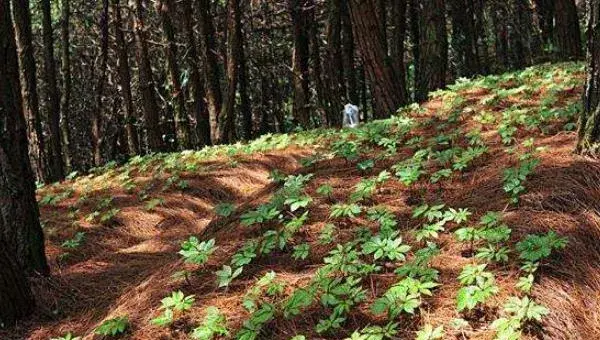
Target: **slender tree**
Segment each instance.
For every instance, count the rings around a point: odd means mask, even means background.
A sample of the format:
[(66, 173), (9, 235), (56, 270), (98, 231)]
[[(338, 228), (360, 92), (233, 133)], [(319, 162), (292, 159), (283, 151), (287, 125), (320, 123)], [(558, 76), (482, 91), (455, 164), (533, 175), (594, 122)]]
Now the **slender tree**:
[(587, 75), (583, 103), (583, 111), (579, 119), (577, 151), (582, 154), (590, 155), (596, 157), (600, 156), (600, 0), (586, 0), (587, 12)]
[(27, 122), (29, 141), (29, 152), (34, 164), (34, 168), (37, 178), (43, 182), (47, 180), (48, 162), (45, 141), (39, 107), (39, 100), (37, 86), (37, 67), (35, 62), (33, 40), (31, 26), (31, 20), (29, 0), (13, 0), (12, 4), (14, 23), (17, 38), (20, 66), (23, 76), (24, 83), (22, 87), (22, 93), (24, 100), (25, 115)]
[(249, 95), (248, 82), (248, 70), (244, 42), (246, 39), (242, 29), (241, 18), (236, 28), (237, 31), (236, 35), (240, 38), (237, 39), (237, 49), (239, 52), (239, 76), (240, 110), (242, 121), (242, 139), (248, 140), (252, 137), (253, 133), (252, 111), (251, 102)]
[(555, 29), (554, 29), (557, 53), (560, 60), (564, 60), (579, 59), (583, 56), (578, 14), (575, 0), (556, 0), (555, 15)]
[(120, 0), (112, 0), (112, 4), (115, 29), (115, 43), (114, 48), (117, 56), (117, 60), (120, 90), (124, 106), (124, 111), (123, 120), (126, 138), (127, 148), (128, 154), (132, 157), (140, 152), (138, 136), (135, 125), (135, 110), (133, 105), (131, 83), (131, 77), (129, 61), (128, 50), (126, 43), (121, 10)]
[(100, 35), (100, 63), (98, 68), (99, 74), (96, 86), (95, 101), (95, 105), (92, 114), (92, 142), (94, 158), (94, 163), (96, 166), (100, 166), (102, 162), (102, 151), (104, 136), (102, 129), (103, 119), (102, 121), (103, 99), (105, 84), (107, 78), (108, 56), (109, 33), (108, 14), (109, 4), (108, 0), (102, 0), (102, 10), (99, 23)]
[[(345, 74), (344, 78), (346, 79), (346, 100), (358, 106), (359, 102), (357, 76), (355, 61), (356, 52), (355, 49), (355, 44), (352, 31), (352, 25), (347, 1), (342, 1), (341, 13), (342, 21), (342, 39), (343, 51), (342, 55), (343, 59), (343, 69)], [(391, 58), (395, 58), (394, 54)]]
[(189, 120), (186, 109), (185, 100), (185, 96), (182, 90), (180, 78), (181, 74), (178, 61), (178, 51), (177, 44), (175, 40), (175, 30), (171, 18), (175, 11), (173, 0), (160, 0), (156, 2), (157, 11), (160, 15), (165, 43), (165, 53), (167, 61), (167, 66), (171, 91), (171, 97), (173, 104), (175, 127), (177, 142), (180, 148), (185, 149), (191, 148), (191, 141)]
[(221, 112), (222, 102), (222, 94), (220, 84), (221, 73), (216, 53), (217, 53), (214, 22), (210, 9), (210, 4), (209, 0), (198, 0), (200, 27), (200, 31), (202, 38), (202, 56), (206, 81), (206, 93), (210, 123), (211, 139), (214, 143), (218, 141), (219, 131), (218, 120)]
[(48, 140), (49, 146), (49, 181), (56, 181), (64, 178), (64, 165), (62, 155), (60, 124), (60, 96), (57, 85), (56, 78), (56, 71), (54, 53), (54, 43), (52, 22), (50, 0), (41, 0), (44, 59), (44, 76), (46, 84), (46, 100), (48, 104), (49, 130), (50, 131)]
[(188, 45), (188, 64), (190, 68), (190, 79), (192, 99), (192, 111), (196, 119), (196, 123), (197, 143), (199, 147), (211, 144), (210, 118), (207, 106), (204, 99), (205, 93), (204, 81), (201, 76), (200, 70), (201, 66), (199, 61), (200, 56), (197, 47), (197, 41), (194, 29), (194, 23), (192, 19), (193, 14), (193, 8), (189, 0), (181, 0), (182, 12), (182, 17), (185, 34)]
[(136, 13), (134, 27), (136, 46), (136, 57), (138, 66), (139, 78), (139, 84), (143, 108), (144, 124), (148, 149), (151, 151), (160, 151), (162, 148), (161, 136), (159, 126), (159, 109), (156, 102), (155, 93), (155, 88), (150, 60), (148, 54), (148, 50), (146, 32), (144, 19), (146, 10), (142, 0), (135, 0), (135, 7)]
[(423, 1), (414, 1), (416, 4), (412, 19), (418, 27), (418, 40), (413, 43), (420, 45), (419, 48), (418, 58), (414, 59), (417, 64), (415, 75), (415, 98), (418, 102), (426, 100), (429, 92), (444, 87), (446, 83), (448, 58), (448, 48), (445, 9), (445, 0), (425, 0)]
[(451, 43), (451, 49), (453, 53), (453, 59), (457, 76), (469, 77), (479, 73), (480, 68), (479, 63), (476, 24), (475, 2), (471, 0), (449, 0), (450, 15), (452, 24)]
[(0, 304), (0, 323), (7, 326), (12, 326), (16, 320), (27, 316), (35, 305), (26, 277), (28, 271), (36, 271), (42, 274), (48, 274), (49, 270), (44, 253), (44, 243), (42, 230), (39, 221), (39, 214), (34, 192), (34, 181), (28, 154), (27, 137), (21, 99), (17, 56), (14, 33), (11, 23), (10, 6), (8, 0), (0, 0), (0, 63), (0, 201), (2, 205), (0, 212)]
[(362, 60), (369, 80), (372, 87), (375, 104), (375, 111), (374, 116), (378, 118), (384, 118), (388, 116), (406, 103), (406, 89), (405, 84), (400, 81), (396, 73), (394, 68), (389, 61), (389, 57), (387, 53), (380, 28), (381, 24), (378, 17), (374, 0), (350, 0), (349, 5), (352, 23), (353, 33), (361, 54)]
[(61, 0), (61, 69), (62, 83), (61, 102), (60, 106), (62, 110), (60, 122), (62, 142), (62, 153), (66, 168), (71, 170), (72, 166), (71, 162), (70, 137), (70, 129), (69, 125), (70, 117), (70, 110), (72, 83), (71, 72), (70, 30), (70, 17), (71, 13), (70, 6), (70, 0)]
[(310, 124), (310, 108), (309, 103), (310, 99), (309, 88), (309, 65), (310, 17), (306, 11), (311, 8), (305, 4), (306, 0), (288, 0), (288, 6), (292, 21), (293, 38), (294, 46), (292, 54), (292, 70), (293, 98), (293, 117), (303, 128), (308, 128)]
[(327, 43), (326, 54), (326, 73), (327, 95), (329, 104), (328, 115), (328, 119), (331, 125), (340, 127), (342, 123), (341, 114), (343, 107), (342, 101), (345, 94), (344, 71), (344, 66), (342, 54), (342, 0), (329, 0), (328, 17), (326, 28)]

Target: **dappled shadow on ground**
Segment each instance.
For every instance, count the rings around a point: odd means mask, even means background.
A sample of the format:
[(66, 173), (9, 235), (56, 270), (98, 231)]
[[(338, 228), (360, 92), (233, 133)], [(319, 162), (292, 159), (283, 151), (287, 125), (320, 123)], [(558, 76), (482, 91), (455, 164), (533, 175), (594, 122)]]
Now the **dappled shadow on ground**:
[[(304, 169), (298, 161), (316, 150), (298, 148), (207, 162), (197, 172), (187, 171), (178, 174), (188, 183), (186, 188), (163, 188), (169, 176), (140, 176), (139, 183), (149, 198), (161, 198), (160, 204), (150, 208), (140, 198), (140, 189), (132, 193), (116, 186), (105, 188), (78, 188), (71, 199), (42, 209), (48, 237), (48, 254), (54, 266), (51, 279), (34, 279), (34, 285), (40, 309), (35, 316), (9, 332), (0, 330), (0, 339), (46, 339), (69, 332), (93, 338), (93, 330), (102, 320), (127, 314), (132, 326), (127, 339), (185, 339), (192, 328), (201, 323), (207, 306), (217, 306), (226, 316), (231, 330), (239, 329), (249, 315), (242, 305), (242, 298), (258, 277), (271, 270), (286, 283), (284, 295), (308, 284), (333, 245), (352, 240), (360, 227), (376, 230), (376, 224), (363, 217), (334, 221), (329, 217), (331, 204), (346, 201), (361, 179), (372, 176), (413, 155), (414, 148), (404, 147), (393, 157), (376, 161), (373, 170), (359, 171), (355, 165), (360, 160), (326, 159)], [(542, 134), (536, 131), (536, 145), (548, 147), (540, 156), (541, 163), (526, 183), (527, 191), (517, 206), (509, 205), (503, 186), (503, 170), (518, 163), (518, 154), (506, 152), (496, 132), (483, 131), (488, 152), (462, 171), (439, 183), (431, 183), (428, 175), (409, 187), (393, 179), (379, 186), (373, 197), (362, 202), (364, 209), (384, 204), (396, 217), (402, 237), (416, 249), (419, 245), (412, 232), (420, 223), (411, 217), (413, 208), (421, 204), (445, 203), (448, 207), (467, 208), (473, 213), (469, 221), (477, 221), (486, 211), (501, 211), (507, 224), (512, 228), (511, 246), (529, 233), (541, 233), (554, 230), (570, 239), (567, 248), (554, 254), (540, 269), (533, 294), (536, 300), (550, 308), (551, 313), (544, 321), (544, 333), (527, 334), (527, 338), (570, 339), (600, 339), (600, 200), (600, 162), (572, 156), (575, 133)], [(273, 168), (288, 174), (314, 174), (306, 192), (313, 198), (308, 221), (286, 248), (255, 259), (227, 289), (217, 288), (214, 275), (247, 240), (259, 237), (273, 225), (241, 227), (239, 216), (267, 200), (280, 187), (268, 178)], [(452, 225), (436, 241), (442, 251), (431, 263), (440, 273), (440, 285), (432, 298), (426, 297), (418, 317), (398, 318), (401, 338), (414, 338), (414, 332), (425, 322), (440, 326), (459, 316), (456, 310), (457, 277), (465, 265), (474, 261), (452, 234), (457, 226)], [(334, 338), (349, 336), (353, 330), (371, 324), (386, 324), (386, 319), (369, 311), (370, 304), (396, 281), (394, 264), (386, 264), (381, 272), (362, 279), (367, 301), (350, 312), (343, 329)], [(499, 315), (499, 309), (509, 296), (518, 294), (514, 286), (519, 276), (518, 257), (514, 252), (508, 265), (489, 265), (496, 275), (501, 291), (489, 301), (489, 307), (468, 321), (478, 331), (467, 334), (489, 339), (494, 334), (486, 326)], [(312, 339), (325, 337), (312, 330), (319, 320), (328, 316), (328, 311), (315, 304), (293, 319), (278, 316), (265, 327), (260, 339), (288, 339), (300, 332)], [(175, 289), (196, 296), (194, 307), (169, 328), (152, 326), (150, 320), (159, 314), (160, 300)], [(216, 239), (218, 247), (207, 263), (199, 267), (185, 265), (177, 254), (181, 241), (191, 235)], [(81, 217), (92, 212), (105, 197), (113, 198), (113, 205), (121, 210), (113, 221), (105, 225), (87, 222)], [(459, 127), (470, 127), (471, 120), (465, 119), (438, 132), (438, 118), (423, 130), (413, 131), (406, 137), (431, 136)], [(81, 230), (86, 232), (85, 243), (65, 258), (61, 243)], [(310, 256), (304, 260), (293, 260), (289, 248), (304, 242), (311, 243)], [(489, 90), (465, 92), (465, 103), (478, 109)], [(334, 244), (321, 244), (319, 238), (324, 225), (336, 223)], [(224, 202), (235, 203), (236, 209), (230, 217), (217, 217), (214, 212), (215, 205)], [(84, 193), (91, 197), (80, 208), (79, 218), (68, 217), (69, 209)], [(444, 106), (438, 99), (425, 104), (430, 111), (419, 117), (425, 121)], [(322, 183), (334, 187), (333, 197), (324, 197), (315, 191)], [(184, 268), (194, 272), (189, 279), (174, 279), (173, 275)], [(491, 110), (498, 113), (515, 102), (509, 97)], [(515, 135), (521, 140), (533, 132), (520, 130)], [(426, 169), (428, 174), (440, 169), (433, 167)], [(520, 102), (525, 106), (534, 107), (533, 102)]]

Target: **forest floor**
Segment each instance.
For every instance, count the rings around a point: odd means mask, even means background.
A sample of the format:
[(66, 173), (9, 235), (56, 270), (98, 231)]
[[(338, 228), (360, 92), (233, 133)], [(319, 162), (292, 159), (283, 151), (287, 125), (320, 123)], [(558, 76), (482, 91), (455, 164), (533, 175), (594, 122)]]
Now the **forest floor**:
[[(519, 72), (461, 81), (431, 95), (431, 101), (403, 109), (392, 119), (370, 123), (353, 130), (318, 130), (287, 135), (269, 135), (245, 145), (220, 146), (199, 151), (136, 157), (124, 166), (110, 164), (89, 174), (38, 189), (52, 277), (33, 280), (39, 312), (10, 331), (0, 329), (0, 339), (54, 339), (71, 332), (86, 339), (104, 338), (94, 332), (105, 320), (127, 317), (124, 339), (181, 339), (217, 337), (251, 339), (333, 339), (486, 339), (520, 333), (524, 339), (600, 339), (600, 162), (573, 155), (584, 73), (582, 64), (539, 65)], [(192, 235), (202, 241), (215, 240), (215, 249), (188, 247), (196, 258), (179, 255), (183, 243)], [(178, 290), (195, 300), (179, 301), (182, 308), (161, 306), (161, 300)], [(153, 321), (168, 309), (175, 312), (162, 326)], [(473, 265), (481, 265), (471, 280), (459, 281)], [(503, 331), (498, 318), (517, 322)], [(528, 259), (539, 267), (536, 271), (521, 267)], [(525, 312), (521, 315), (505, 305), (509, 301)], [(462, 292), (488, 291), (465, 299)], [(530, 290), (522, 284), (531, 273)], [(236, 278), (236, 268), (244, 268)]]

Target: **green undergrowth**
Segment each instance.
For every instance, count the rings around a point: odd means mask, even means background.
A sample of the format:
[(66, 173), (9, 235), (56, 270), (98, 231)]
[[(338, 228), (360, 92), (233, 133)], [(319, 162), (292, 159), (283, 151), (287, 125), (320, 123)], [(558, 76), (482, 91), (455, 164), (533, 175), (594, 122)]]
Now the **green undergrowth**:
[[(97, 186), (101, 182), (125, 188), (138, 197), (149, 212), (163, 203), (141, 184), (140, 177), (164, 178), (160, 190), (186, 190), (188, 174), (209, 170), (215, 160), (225, 160), (223, 166), (235, 168), (244, 156), (287, 149), (293, 146), (310, 150), (310, 156), (300, 159), (301, 174), (271, 173), (271, 180), (280, 184), (266, 202), (239, 212), (233, 227), (253, 231), (254, 237), (245, 239), (207, 276), (207, 264), (221, 244), (196, 234), (182, 241), (179, 252), (184, 262), (178, 276), (188, 281), (196, 275), (212, 278), (220, 297), (225, 296), (242, 280), (254, 282), (238, 297), (244, 320), (231, 323), (226, 310), (203, 304), (203, 318), (187, 335), (193, 339), (215, 339), (222, 337), (246, 340), (272, 338), (273, 323), (292, 323), (309, 313), (313, 322), (288, 339), (330, 338), (335, 339), (390, 339), (409, 336), (418, 339), (441, 339), (486, 331), (498, 339), (517, 339), (524, 333), (544, 332), (539, 325), (550, 310), (537, 302), (533, 293), (541, 269), (568, 244), (568, 239), (551, 231), (517, 236), (501, 211), (478, 211), (476, 207), (451, 205), (443, 201), (427, 201), (423, 194), (402, 225), (393, 207), (377, 203), (381, 190), (388, 187), (437, 191), (475, 172), (492, 157), (508, 155), (508, 164), (497, 172), (507, 209), (518, 209), (545, 151), (536, 138), (574, 129), (575, 118), (581, 110), (578, 96), (571, 91), (581, 83), (582, 64), (573, 63), (534, 66), (522, 71), (467, 80), (463, 78), (446, 89), (431, 93), (431, 104), (440, 103), (434, 111), (415, 104), (401, 109), (391, 118), (363, 124), (355, 129), (321, 129), (291, 134), (267, 135), (246, 144), (211, 147), (196, 151), (135, 157), (122, 167), (112, 163), (55, 187), (41, 188), (40, 204), (51, 207), (72, 196), (75, 187)], [(152, 326), (168, 328), (191, 312), (197, 303), (193, 286), (168, 293), (151, 319)], [(335, 160), (355, 169), (359, 177), (349, 192), (340, 193), (334, 183), (326, 181), (315, 187), (320, 162)], [(311, 264), (312, 273), (309, 280), (300, 285), (292, 283), (274, 269), (256, 274), (256, 265), (273, 255), (289, 257), (290, 267)], [(463, 265), (451, 282), (442, 280), (436, 260), (445, 252), (441, 239), (461, 245)], [(442, 324), (424, 317), (447, 284), (456, 288), (452, 293), (454, 319)], [(109, 224), (120, 212), (108, 197), (96, 202), (88, 216), (90, 223)], [(238, 202), (223, 202), (215, 207), (216, 219), (232, 216)], [(73, 252), (85, 242), (85, 234), (76, 234), (62, 244), (66, 252)], [(122, 321), (99, 329), (104, 335), (126, 329)], [(316, 237), (308, 238), (307, 227), (321, 221), (323, 226)], [(373, 297), (372, 282), (380, 279), (386, 281)], [(326, 247), (325, 255), (315, 260), (312, 250)], [(337, 237), (342, 226), (351, 230), (350, 237)], [(511, 295), (503, 294), (508, 288), (498, 283), (515, 285)], [(316, 211), (325, 207), (326, 214), (317, 218)], [(83, 202), (91, 197), (79, 196)]]

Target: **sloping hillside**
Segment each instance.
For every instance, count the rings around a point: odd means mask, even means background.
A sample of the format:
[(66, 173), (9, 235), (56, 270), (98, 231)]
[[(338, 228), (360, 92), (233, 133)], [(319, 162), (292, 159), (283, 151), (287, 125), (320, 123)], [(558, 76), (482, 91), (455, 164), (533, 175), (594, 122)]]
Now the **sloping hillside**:
[(541, 65), (515, 73), (464, 80), (431, 95), (430, 102), (400, 110), (393, 118), (342, 131), (318, 130), (289, 135), (269, 135), (246, 145), (221, 146), (198, 151), (135, 158), (123, 166), (110, 164), (89, 174), (38, 190), (53, 276), (34, 282), (40, 308), (37, 315), (0, 339), (45, 339), (70, 333), (88, 338), (103, 338), (94, 330), (113, 330), (106, 321), (121, 318), (125, 339), (239, 338), (244, 339), (396, 339), (473, 339), (512, 338), (600, 339), (600, 163), (572, 155), (583, 80), (581, 64)]

